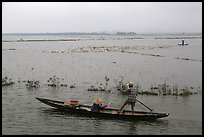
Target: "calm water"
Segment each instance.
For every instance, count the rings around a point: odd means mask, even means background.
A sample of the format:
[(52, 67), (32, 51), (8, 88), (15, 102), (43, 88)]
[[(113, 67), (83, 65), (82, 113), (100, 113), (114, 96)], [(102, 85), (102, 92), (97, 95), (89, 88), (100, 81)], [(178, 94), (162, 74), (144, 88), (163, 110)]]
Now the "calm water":
[[(48, 39), (71, 38), (81, 39), (78, 41), (45, 41), (23, 42), (2, 42), (2, 77), (7, 76), (15, 81), (15, 85), (8, 87), (2, 87), (2, 134), (77, 134), (139, 134), (137, 135), (154, 134), (177, 134), (181, 135), (188, 134), (202, 135), (202, 38), (190, 39), (184, 39), (190, 46), (178, 46), (177, 44), (181, 42), (181, 39), (155, 39), (155, 37), (177, 37), (175, 36), (134, 36), (142, 39), (127, 39), (127, 36), (84, 36), (76, 35), (74, 36), (66, 35), (4, 35), (2, 40), (37, 39)], [(142, 89), (148, 90), (151, 85), (155, 85), (162, 84), (164, 81), (172, 87), (175, 83), (181, 88), (185, 86), (191, 86), (199, 90), (198, 94), (185, 97), (167, 96), (156, 96), (138, 95), (138, 99), (157, 112), (166, 112), (170, 113), (169, 117), (152, 122), (144, 121), (105, 120), (98, 118), (80, 117), (75, 115), (65, 114), (41, 103), (34, 98), (37, 97), (42, 97), (59, 100), (79, 99), (81, 103), (91, 104), (95, 97), (99, 97), (103, 99), (105, 103), (110, 102), (112, 108), (119, 108), (127, 97), (118, 93), (114, 88), (116, 80), (119, 80), (122, 76), (126, 82), (130, 80), (141, 85)], [(78, 47), (91, 46), (157, 46), (159, 45), (169, 45), (169, 48), (157, 48), (150, 50), (138, 50), (137, 53), (154, 54), (159, 54), (165, 57), (160, 57), (148, 56), (140, 54), (134, 54), (114, 52), (102, 53), (46, 53), (42, 51), (73, 49)], [(47, 80), (55, 75), (64, 79), (63, 82), (69, 85), (76, 83), (76, 88), (72, 89), (65, 87), (52, 88), (47, 86)], [(110, 78), (109, 86), (115, 92), (86, 91), (92, 85), (96, 85), (100, 83), (105, 83), (105, 75)], [(35, 79), (41, 81), (41, 87), (36, 89), (28, 89), (23, 82), (18, 83), (17, 80), (29, 80)], [(201, 61), (181, 60), (174, 57), (182, 57), (199, 60)], [(136, 104), (136, 109), (149, 111), (145, 108), (140, 104)], [(130, 110), (130, 105), (125, 107)]]

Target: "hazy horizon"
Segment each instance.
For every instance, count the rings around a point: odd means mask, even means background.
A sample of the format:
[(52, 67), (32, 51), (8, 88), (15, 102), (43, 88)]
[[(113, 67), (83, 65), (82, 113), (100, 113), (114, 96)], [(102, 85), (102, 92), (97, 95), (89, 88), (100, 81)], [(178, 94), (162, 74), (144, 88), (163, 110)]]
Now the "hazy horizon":
[(2, 34), (9, 33), (92, 33), (105, 32), (109, 33), (120, 32), (134, 32), (139, 34), (178, 33), (202, 33), (202, 2), (2, 2)]
[[(13, 32), (9, 33), (1, 33), (4, 34), (104, 34), (102, 33), (107, 34), (115, 34), (113, 35), (118, 34), (116, 33), (121, 31), (111, 32), (107, 31), (103, 31), (101, 32), (24, 32), (26, 33), (22, 32), (17, 32), (11, 33)], [(148, 32), (142, 33), (132, 32), (136, 34), (133, 35), (142, 34), (202, 34), (202, 32)], [(126, 33), (127, 34), (131, 32), (120, 32), (122, 33)]]

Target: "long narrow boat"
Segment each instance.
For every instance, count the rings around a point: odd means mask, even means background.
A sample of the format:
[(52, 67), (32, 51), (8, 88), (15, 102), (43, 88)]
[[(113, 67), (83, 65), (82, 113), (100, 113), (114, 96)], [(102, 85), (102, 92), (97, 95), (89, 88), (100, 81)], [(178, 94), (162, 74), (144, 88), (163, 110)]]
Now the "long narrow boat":
[(75, 105), (71, 104), (66, 104), (66, 102), (62, 101), (53, 100), (42, 98), (36, 97), (37, 100), (55, 108), (65, 111), (69, 113), (72, 113), (87, 116), (91, 116), (89, 117), (95, 116), (93, 117), (108, 118), (124, 119), (131, 120), (155, 120), (159, 118), (167, 117), (170, 114), (166, 113), (146, 112), (140, 111), (134, 111), (133, 115), (132, 112), (133, 111), (125, 110), (121, 113), (118, 113), (118, 109), (110, 108), (106, 108), (102, 110), (99, 112), (92, 112), (91, 110), (91, 106), (87, 105), (79, 104)]

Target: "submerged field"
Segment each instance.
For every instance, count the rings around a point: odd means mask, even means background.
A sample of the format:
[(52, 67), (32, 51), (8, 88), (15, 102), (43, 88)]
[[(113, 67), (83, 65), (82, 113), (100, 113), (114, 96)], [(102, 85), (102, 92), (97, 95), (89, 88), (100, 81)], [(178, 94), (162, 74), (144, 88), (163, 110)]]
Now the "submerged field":
[[(4, 35), (2, 44), (2, 78), (6, 76), (14, 81), (14, 85), (2, 87), (2, 134), (202, 134), (202, 56), (202, 36), (180, 36), (169, 35), (165, 36), (149, 35), (134, 36), (90, 35), (10, 35)], [(149, 122), (137, 122), (139, 123), (94, 119), (90, 119), (68, 115), (64, 115), (54, 111), (50, 108), (38, 102), (34, 97), (42, 97), (59, 100), (63, 100), (76, 99), (82, 102), (90, 105), (95, 97), (101, 97), (106, 103), (111, 101), (111, 106), (115, 108), (119, 108), (127, 96), (119, 93), (115, 88), (116, 84), (122, 77), (125, 82), (131, 81), (140, 85), (143, 90), (150, 90), (151, 86), (156, 86), (165, 82), (172, 87), (176, 84), (179, 88), (192, 87), (199, 93), (187, 97), (173, 96), (152, 96), (138, 95), (138, 99), (156, 111), (161, 111), (170, 113), (169, 117), (153, 123)], [(92, 85), (99, 86), (100, 84), (105, 85), (105, 76), (110, 78), (108, 85), (112, 92), (107, 92), (99, 91), (95, 92), (86, 90)], [(60, 81), (68, 86), (51, 87), (47, 85), (49, 78), (55, 75), (60, 78)], [(27, 88), (23, 81), (28, 80), (36, 80), (40, 81), (40, 87), (36, 88)], [(189, 44), (188, 46), (179, 46), (181, 39), (185, 39), (185, 42)], [(135, 109), (144, 110), (146, 109), (138, 103)], [(69, 88), (75, 83), (76, 88)], [(57, 128), (53, 125), (59, 125)], [(130, 109), (127, 105), (126, 109)], [(116, 125), (114, 129), (112, 125)]]

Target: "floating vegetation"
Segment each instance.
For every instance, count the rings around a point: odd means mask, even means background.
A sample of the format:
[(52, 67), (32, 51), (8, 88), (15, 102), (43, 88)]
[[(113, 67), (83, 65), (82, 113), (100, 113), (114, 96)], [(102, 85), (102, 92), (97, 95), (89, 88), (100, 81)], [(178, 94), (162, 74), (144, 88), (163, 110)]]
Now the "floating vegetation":
[(171, 91), (172, 91), (169, 85), (168, 86), (165, 82), (162, 84), (157, 85), (159, 86), (151, 86), (150, 91), (152, 95), (171, 95)]
[(15, 84), (15, 81), (14, 83), (10, 77), (9, 79), (6, 75), (3, 79), (2, 77), (2, 86), (7, 86)]
[[(134, 86), (136, 88), (137, 94), (142, 95), (160, 95), (164, 96), (164, 95), (183, 96), (187, 96), (195, 94), (199, 94), (197, 93), (202, 91), (202, 90), (199, 86), (198, 89), (197, 89), (191, 86), (192, 87), (185, 86), (181, 88), (178, 88), (178, 85), (176, 84), (172, 86), (172, 87), (164, 82), (163, 84), (159, 84), (155, 86), (151, 85), (150, 89), (144, 91), (139, 83), (140, 82), (136, 82)], [(109, 88), (109, 84), (110, 78), (106, 76), (105, 77), (105, 82), (104, 86), (101, 82), (99, 86), (95, 85), (92, 85), (86, 90), (91, 91), (106, 91), (110, 92), (114, 91)], [(122, 75), (120, 81), (116, 80), (116, 88), (119, 92), (117, 93), (127, 94), (128, 84), (130, 82), (124, 82), (124, 79)], [(67, 87), (67, 84), (63, 84), (60, 80), (60, 78), (56, 77), (56, 75), (52, 76), (54, 77), (49, 78), (48, 82), (48, 86), (55, 87), (64, 86), (62, 87)], [(40, 87), (40, 82), (37, 80), (23, 80), (25, 81), (21, 81), (26, 83), (25, 86), (29, 88), (36, 88)], [(10, 77), (10, 80), (6, 75), (3, 79), (2, 77), (2, 86), (7, 86), (15, 84)], [(76, 84), (73, 84), (68, 87), (72, 88), (76, 88)], [(17, 81), (20, 82), (20, 80)], [(98, 81), (97, 84), (99, 84)]]
[(101, 87), (96, 87), (92, 85), (91, 87), (86, 90), (91, 91), (105, 91), (105, 89)]
[(175, 57), (175, 59), (178, 59), (190, 61), (197, 61), (202, 62), (202, 60), (196, 59), (187, 58), (181, 57)]
[(182, 91), (177, 95), (182, 96), (186, 96), (194, 94), (188, 90), (184, 89), (179, 89)]
[(53, 78), (51, 78), (46, 82), (48, 82), (48, 86), (54, 87), (58, 87), (59, 85), (58, 77), (57, 79), (56, 76), (53, 76)]
[(154, 39), (199, 39), (203, 37), (198, 36), (200, 37), (196, 36), (195, 37), (189, 36), (185, 36), (187, 37), (181, 36), (183, 37), (157, 37)]
[[(190, 87), (185, 86), (184, 88), (180, 88), (179, 90), (178, 85), (173, 85), (173, 87), (172, 89), (170, 85), (169, 85), (165, 82), (162, 84), (156, 85), (158, 86), (153, 86), (153, 85), (151, 86), (149, 91), (146, 91), (142, 90), (140, 84), (139, 86), (139, 82), (138, 82), (133, 86), (136, 88), (137, 94), (144, 95), (171, 95), (182, 96), (186, 96), (196, 94), (199, 92), (197, 91), (192, 87), (188, 88)], [(128, 94), (127, 92), (128, 86), (127, 82), (122, 81), (124, 80), (122, 76), (121, 78), (122, 78), (117, 84), (116, 82), (116, 87), (119, 92), (123, 94)]]
[[(2, 42), (29, 42), (46, 41), (73, 41), (90, 40), (122, 40), (126, 39), (131, 40), (141, 39), (145, 39), (145, 38), (140, 36), (140, 37), (135, 34), (137, 33), (131, 32), (118, 32), (114, 34), (106, 33), (71, 33), (67, 34), (63, 33), (65, 34), (61, 33), (64, 35), (71, 35), (69, 34), (73, 35), (106, 35), (125, 36), (127, 37), (94, 37), (96, 38), (91, 37), (91, 39), (89, 36), (86, 38), (75, 38), (53, 39), (23, 39), (21, 38), (17, 40), (2, 40)], [(203, 37), (201, 36), (177, 36), (173, 37), (156, 37), (153, 39), (200, 39)], [(51, 35), (53, 34), (48, 34)], [(42, 35), (44, 35), (43, 33)]]
[[(131, 40), (140, 39), (144, 39), (141, 37), (133, 37), (117, 38), (111, 38), (100, 37), (96, 38), (74, 38), (58, 39), (21, 39), (23, 38), (16, 40), (2, 40), (2, 42), (35, 42), (50, 41), (74, 41), (89, 40), (110, 40), (108, 39), (117, 40), (122, 40), (126, 39)], [(124, 35), (122, 34), (115, 34), (118, 35)]]
[(67, 84), (60, 84), (60, 86), (65, 87), (67, 87)]
[(143, 92), (138, 92), (138, 94), (145, 95), (158, 95), (158, 93), (146, 91), (141, 91)]
[(11, 48), (9, 49), (1, 49), (4, 50), (17, 50), (15, 48)]
[[(125, 47), (119, 46), (89, 46), (72, 49), (60, 50), (44, 51), (41, 52), (50, 53), (81, 53), (102, 52), (119, 52), (124, 53), (137, 54), (149, 56), (160, 57), (166, 57), (163, 55), (158, 54), (142, 53), (136, 52), (136, 50), (141, 50), (146, 49), (144, 50), (149, 50), (157, 48), (168, 48), (172, 46), (166, 45), (160, 45), (158, 46), (123, 46)], [(198, 59), (194, 59), (179, 57), (175, 57), (175, 59), (179, 59), (193, 61), (197, 61), (201, 62), (203, 61)], [(117, 62), (113, 62), (111, 63), (115, 63)]]
[(93, 52), (125, 52), (129, 53), (129, 51), (139, 50), (146, 49), (144, 50), (149, 50), (157, 48), (168, 48), (171, 46), (165, 45), (162, 45), (158, 46), (122, 46), (124, 47), (120, 46), (86, 46), (73, 49), (61, 50), (45, 51), (42, 52), (49, 53), (76, 53)]
[(118, 83), (116, 80), (116, 86), (117, 90), (121, 91), (122, 93), (126, 93), (126, 92), (128, 88), (127, 84), (128, 82), (125, 83), (124, 80), (123, 76), (121, 76), (121, 81), (120, 79)]
[(95, 85), (91, 85), (91, 87), (86, 90), (90, 91), (109, 91), (109, 92), (112, 90), (108, 89), (108, 81), (111, 79), (106, 76), (105, 77), (105, 86), (102, 86), (104, 85), (100, 83), (100, 86), (98, 87), (93, 86)]
[(29, 88), (36, 88), (40, 87), (40, 82), (36, 80), (27, 80), (25, 86)]
[(76, 88), (76, 85), (74, 84), (69, 87), (71, 88)]
[(174, 84), (172, 89), (168, 84), (164, 83), (165, 84), (158, 84), (160, 85), (153, 87), (155, 86), (151, 86), (150, 91), (143, 91), (138, 93), (138, 94), (147, 95), (169, 95), (182, 96), (186, 96), (196, 94), (199, 92), (194, 90), (196, 89), (192, 88), (194, 87), (189, 88), (186, 86), (183, 88), (178, 88), (178, 87), (177, 83), (175, 86)]
[(198, 91), (194, 91), (196, 90), (192, 87), (190, 87), (190, 88), (186, 86), (183, 88), (178, 89), (178, 87), (179, 86), (175, 85), (173, 87), (173, 94), (172, 92), (173, 95), (182, 96), (186, 96), (194, 94), (198, 94)]
[[(60, 78), (56, 77), (56, 75), (52, 76), (54, 77), (49, 78), (47, 82), (48, 82), (48, 86), (55, 87), (57, 87), (62, 86), (67, 87), (67, 84), (65, 84), (61, 83)], [(62, 80), (64, 80), (63, 78)]]
[(59, 87), (60, 83), (58, 76), (57, 78), (56, 75), (52, 76), (54, 77), (48, 78), (50, 79), (46, 82), (48, 82), (48, 86), (55, 87)]
[(18, 40), (4, 40), (1, 42), (36, 42), (49, 41), (78, 41), (81, 39), (20, 39)]
[(166, 57), (164, 55), (154, 54), (143, 53), (133, 52), (126, 52), (124, 53), (137, 54), (150, 56), (161, 57)]

